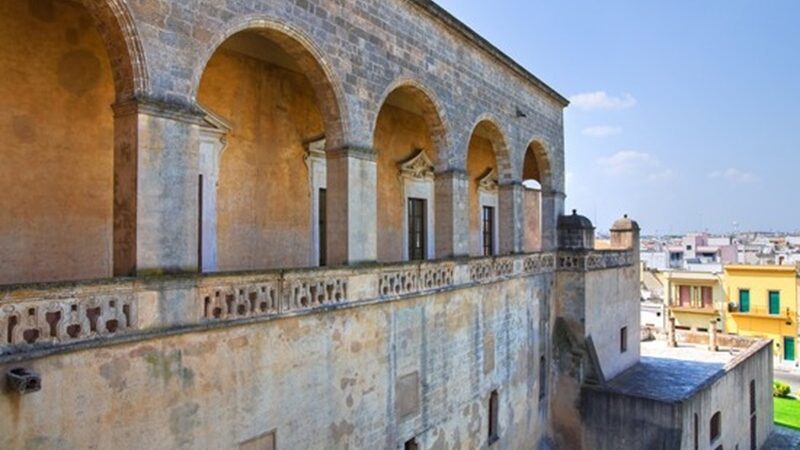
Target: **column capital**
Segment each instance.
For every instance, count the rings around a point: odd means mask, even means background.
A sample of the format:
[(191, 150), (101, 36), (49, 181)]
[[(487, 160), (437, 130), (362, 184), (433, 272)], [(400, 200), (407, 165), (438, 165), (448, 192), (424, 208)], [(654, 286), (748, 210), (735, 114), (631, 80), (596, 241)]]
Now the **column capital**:
[(377, 161), (377, 152), (373, 149), (374, 148), (348, 145), (332, 149), (326, 149), (326, 159), (330, 160), (344, 158), (351, 158), (369, 161)]
[(139, 96), (116, 103), (112, 105), (114, 116), (118, 118), (136, 114), (144, 114), (157, 117), (164, 118), (186, 123), (202, 125), (206, 116), (206, 112), (196, 104), (169, 100), (165, 100), (149, 97)]
[(435, 171), (435, 175), (436, 179), (440, 179), (445, 180), (445, 179), (460, 180), (468, 180), (468, 174), (465, 170), (453, 168), (448, 169)]

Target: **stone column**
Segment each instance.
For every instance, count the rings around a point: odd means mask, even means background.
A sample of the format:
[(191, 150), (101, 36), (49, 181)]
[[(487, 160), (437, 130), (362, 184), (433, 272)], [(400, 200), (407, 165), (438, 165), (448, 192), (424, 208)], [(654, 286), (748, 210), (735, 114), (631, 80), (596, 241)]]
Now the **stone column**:
[(346, 147), (341, 149), (327, 150), (327, 249), (328, 264), (332, 266), (377, 261), (377, 174), (376, 153), (371, 149), (352, 147)]
[(556, 249), (558, 245), (557, 227), (558, 219), (564, 212), (564, 208), (565, 194), (555, 191), (542, 191), (541, 202), (541, 245), (542, 251), (552, 251)]
[(500, 185), (498, 197), (499, 208), (499, 250), (500, 254), (514, 254), (522, 252), (523, 234), (523, 223), (524, 219), (523, 208), (523, 204), (524, 188), (521, 183), (515, 182), (507, 184)]
[(469, 180), (466, 173), (457, 169), (437, 173), (435, 177), (435, 210), (436, 258), (449, 258), (469, 255), (469, 211), (468, 198)]
[(715, 352), (718, 351), (717, 336), (717, 328), (716, 320), (710, 320), (709, 329), (708, 328), (709, 338), (709, 351)]
[(670, 317), (668, 321), (667, 338), (667, 345), (670, 347), (677, 347), (676, 333), (675, 324), (675, 317)]
[(115, 105), (114, 198), (114, 275), (119, 276), (189, 272), (198, 270), (198, 162), (199, 126), (202, 122), (202, 112), (191, 107), (138, 99)]

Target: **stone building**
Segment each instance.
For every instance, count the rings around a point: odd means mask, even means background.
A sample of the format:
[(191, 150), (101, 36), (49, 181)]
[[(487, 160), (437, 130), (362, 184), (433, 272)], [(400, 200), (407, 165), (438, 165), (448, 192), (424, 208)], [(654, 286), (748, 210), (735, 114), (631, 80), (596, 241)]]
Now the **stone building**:
[(563, 115), (566, 99), (429, 0), (205, 0), (19, 0), (0, 3), (0, 136), (0, 369), (8, 387), (0, 396), (0, 448), (237, 449), (298, 449), (593, 448), (581, 435), (580, 388), (588, 381), (610, 379), (638, 363), (638, 226), (627, 218), (612, 230), (611, 250), (595, 251), (591, 223), (575, 214), (565, 217)]

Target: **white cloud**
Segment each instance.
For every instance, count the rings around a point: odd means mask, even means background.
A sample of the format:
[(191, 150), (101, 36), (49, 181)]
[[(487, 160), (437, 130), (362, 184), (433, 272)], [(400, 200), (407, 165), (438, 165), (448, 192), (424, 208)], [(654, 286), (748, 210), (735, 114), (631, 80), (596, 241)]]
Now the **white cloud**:
[(659, 165), (658, 161), (654, 157), (647, 153), (629, 150), (620, 151), (610, 156), (597, 158), (597, 163), (607, 172), (613, 175), (618, 175), (638, 171), (648, 167), (652, 168)]
[(637, 100), (629, 93), (625, 93), (618, 97), (610, 96), (604, 91), (582, 93), (574, 95), (569, 98), (572, 106), (586, 111), (597, 110), (619, 110), (631, 108), (637, 104)]
[(752, 173), (743, 171), (733, 168), (728, 168), (723, 170), (716, 170), (708, 174), (708, 177), (714, 179), (722, 179), (730, 181), (737, 183), (747, 183), (751, 182), (756, 181), (756, 177)]
[(637, 179), (641, 179), (650, 182), (657, 182), (669, 180), (675, 177), (675, 173), (670, 169), (664, 167), (658, 159), (649, 153), (630, 150), (620, 151), (612, 155), (598, 158), (596, 162), (606, 173), (613, 176), (628, 175)]
[(599, 138), (604, 138), (616, 135), (622, 133), (622, 128), (614, 126), (592, 126), (582, 130), (582, 134), (592, 137)]
[(666, 181), (671, 179), (675, 176), (674, 172), (670, 169), (664, 169), (659, 171), (651, 173), (647, 176), (647, 181), (653, 182)]

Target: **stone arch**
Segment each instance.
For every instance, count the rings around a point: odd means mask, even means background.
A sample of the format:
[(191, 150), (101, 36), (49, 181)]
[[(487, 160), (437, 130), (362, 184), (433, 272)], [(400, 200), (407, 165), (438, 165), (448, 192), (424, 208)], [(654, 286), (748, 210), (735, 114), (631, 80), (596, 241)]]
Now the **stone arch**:
[(96, 28), (104, 40), (112, 68), (117, 104), (149, 92), (149, 81), (145, 56), (138, 31), (134, 20), (126, 3), (122, 0), (81, 0), (82, 5), (87, 9), (94, 19)]
[(404, 76), (396, 80), (386, 88), (380, 98), (372, 123), (371, 129), (374, 143), (375, 134), (381, 110), (392, 95), (401, 92), (410, 96), (414, 102), (420, 106), (422, 115), (429, 130), (435, 147), (433, 156), (438, 169), (447, 168), (449, 158), (447, 134), (448, 127), (444, 109), (435, 93), (422, 83), (411, 77)]
[[(118, 121), (110, 106), (131, 99), (148, 87), (144, 58), (136, 27), (125, 3), (117, 0), (49, 1), (45, 2), (3, 2), (0, 42), (4, 56), (2, 64), (5, 76), (0, 84), (0, 129), (12, 131), (3, 137), (9, 148), (0, 154), (0, 178), (7, 180), (0, 188), (5, 194), (0, 206), (5, 213), (0, 228), (13, 231), (2, 234), (0, 245), (10, 250), (4, 255), (9, 264), (0, 264), (0, 282), (30, 282), (107, 277), (115, 273), (116, 251), (124, 245), (117, 245), (117, 212), (120, 196), (117, 187), (126, 183), (117, 177), (117, 172), (136, 174), (136, 141), (135, 121), (128, 127)], [(122, 220), (135, 232), (135, 212)], [(125, 184), (123, 191), (135, 193), (136, 189)], [(128, 153), (122, 157), (114, 152), (122, 148)]]
[(372, 125), (372, 147), (376, 153), (377, 175), (377, 205), (380, 212), (377, 218), (377, 256), (379, 262), (392, 262), (406, 260), (433, 259), (435, 255), (437, 238), (436, 221), (435, 167), (447, 168), (447, 150), (446, 127), (441, 114), (442, 110), (434, 93), (415, 79), (404, 77), (394, 81), (383, 93)]
[(240, 17), (212, 39), (199, 59), (192, 76), (191, 99), (196, 100), (202, 76), (211, 58), (219, 47), (232, 36), (243, 31), (257, 32), (273, 42), (290, 55), (310, 81), (320, 107), (325, 128), (326, 149), (338, 149), (344, 147), (347, 133), (346, 106), (344, 93), (334, 71), (327, 63), (322, 53), (310, 38), (303, 32), (278, 19), (256, 15)]
[(497, 164), (498, 180), (501, 184), (506, 184), (511, 182), (515, 179), (512, 168), (510, 149), (505, 136), (504, 130), (499, 121), (492, 115), (488, 113), (480, 115), (471, 128), (467, 141), (467, 159), (469, 156), (469, 145), (476, 132), (483, 132), (484, 136), (492, 143)]
[(536, 180), (541, 186), (542, 190), (552, 190), (553, 186), (552, 177), (552, 168), (549, 156), (548, 147), (543, 139), (539, 137), (534, 137), (528, 144), (524, 153), (521, 177), (522, 181), (531, 180)]

